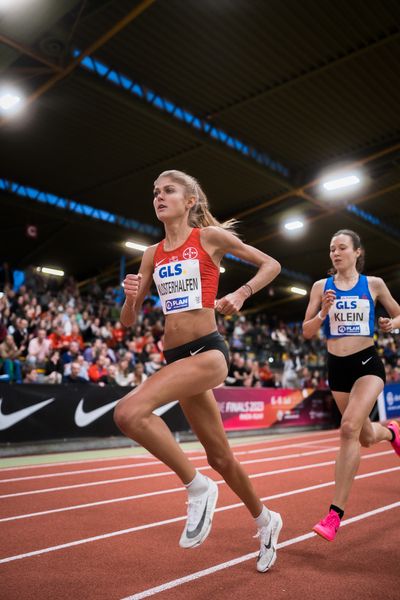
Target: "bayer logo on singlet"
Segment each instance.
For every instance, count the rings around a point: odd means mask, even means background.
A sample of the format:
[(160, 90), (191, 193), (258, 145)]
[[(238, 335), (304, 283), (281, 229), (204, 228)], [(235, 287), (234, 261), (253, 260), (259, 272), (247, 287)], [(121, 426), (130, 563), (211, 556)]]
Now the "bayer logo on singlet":
[(193, 259), (197, 258), (198, 254), (198, 250), (194, 247), (188, 247), (183, 251), (183, 255), (184, 259)]

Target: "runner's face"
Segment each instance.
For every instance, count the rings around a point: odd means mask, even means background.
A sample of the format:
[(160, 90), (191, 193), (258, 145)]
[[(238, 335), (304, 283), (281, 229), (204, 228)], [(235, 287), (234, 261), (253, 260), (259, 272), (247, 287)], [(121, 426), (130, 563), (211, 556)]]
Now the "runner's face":
[(157, 218), (163, 222), (172, 218), (183, 216), (190, 206), (188, 204), (188, 200), (185, 196), (185, 189), (183, 185), (174, 181), (169, 177), (162, 177), (156, 181), (153, 195), (154, 199), (153, 202)]
[(341, 234), (332, 238), (330, 246), (330, 257), (333, 265), (337, 271), (343, 271), (355, 266), (357, 259), (360, 254), (360, 249), (354, 249), (352, 239), (349, 235)]

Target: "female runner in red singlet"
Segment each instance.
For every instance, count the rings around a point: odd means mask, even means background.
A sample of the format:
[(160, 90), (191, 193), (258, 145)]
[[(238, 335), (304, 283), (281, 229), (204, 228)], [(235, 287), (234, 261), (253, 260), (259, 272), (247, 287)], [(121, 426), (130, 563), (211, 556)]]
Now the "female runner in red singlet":
[[(233, 223), (220, 224), (209, 212), (207, 199), (197, 180), (181, 171), (166, 171), (156, 179), (154, 189), (154, 206), (157, 217), (165, 226), (165, 240), (145, 250), (138, 275), (128, 274), (124, 281), (125, 301), (121, 313), (121, 322), (128, 327), (133, 325), (154, 278), (165, 316), (165, 328), (164, 353), (167, 365), (121, 399), (115, 410), (115, 422), (124, 434), (139, 443), (174, 471), (186, 487), (188, 494), (188, 508), (187, 521), (179, 542), (182, 548), (199, 546), (209, 534), (218, 495), (218, 486), (214, 481), (197, 471), (182, 450), (161, 418), (153, 414), (154, 410), (171, 401), (178, 399), (188, 422), (205, 449), (210, 466), (216, 470), (243, 502), (255, 520), (260, 539), (260, 551), (257, 561), (257, 570), (265, 573), (276, 561), (276, 544), (283, 523), (279, 514), (269, 510), (261, 503), (246, 473), (230, 449), (212, 389), (224, 382), (227, 375), (229, 358), (227, 346), (217, 330), (214, 308), (224, 315), (232, 315), (239, 311), (247, 298), (270, 283), (280, 272), (280, 264), (268, 255), (244, 243), (230, 231)], [(238, 289), (216, 301), (220, 261), (227, 252), (257, 265), (258, 269), (254, 276)]]

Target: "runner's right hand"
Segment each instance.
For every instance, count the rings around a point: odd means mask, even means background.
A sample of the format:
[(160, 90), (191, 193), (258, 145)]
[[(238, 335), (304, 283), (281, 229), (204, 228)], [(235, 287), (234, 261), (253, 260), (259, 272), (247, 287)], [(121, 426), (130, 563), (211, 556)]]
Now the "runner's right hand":
[(330, 289), (329, 289), (325, 291), (322, 297), (321, 306), (321, 313), (324, 317), (328, 314), (331, 307), (334, 303), (336, 298), (336, 294), (334, 290)]
[(123, 282), (123, 286), (125, 295), (127, 299), (135, 301), (139, 293), (141, 282), (142, 276), (140, 273), (136, 275), (134, 274), (127, 274)]

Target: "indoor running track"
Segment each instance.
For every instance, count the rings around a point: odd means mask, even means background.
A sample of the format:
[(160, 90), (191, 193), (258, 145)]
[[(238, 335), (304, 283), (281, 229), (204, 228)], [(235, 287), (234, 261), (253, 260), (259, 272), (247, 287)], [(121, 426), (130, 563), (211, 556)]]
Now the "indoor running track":
[(388, 443), (381, 443), (369, 449), (362, 449), (362, 459), (341, 529), (334, 543), (329, 543), (311, 533), (313, 524), (326, 513), (333, 493), (334, 461), (339, 441), (338, 431), (329, 430), (278, 438), (268, 437), (231, 441), (236, 455), (245, 467), (258, 493), (269, 507), (282, 514), (284, 525), (280, 539), (277, 563), (270, 572), (261, 575), (254, 570), (258, 539), (253, 538), (255, 526), (247, 511), (217, 474), (208, 466), (202, 449), (188, 450), (189, 457), (199, 469), (217, 481), (220, 494), (211, 534), (202, 546), (188, 550), (179, 549), (178, 542), (185, 519), (185, 492), (177, 477), (161, 463), (138, 449), (127, 448), (120, 457), (103, 452), (104, 457), (95, 459), (81, 453), (75, 457), (59, 455), (50, 464), (49, 457), (34, 458), (40, 463), (8, 467), (0, 469), (0, 593), (2, 600), (61, 600), (80, 599), (113, 600), (149, 598), (182, 600), (219, 599), (240, 600), (249, 599), (296, 600), (344, 598), (354, 600), (371, 598), (400, 599), (400, 461)]

